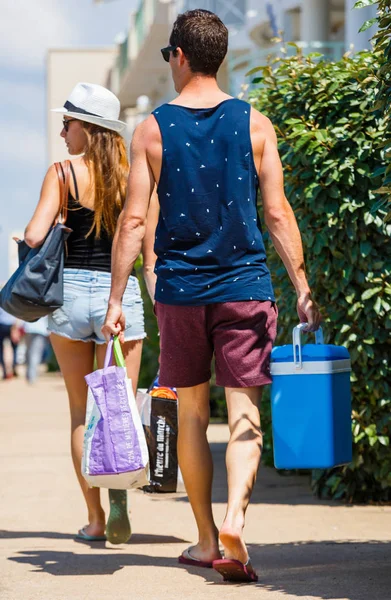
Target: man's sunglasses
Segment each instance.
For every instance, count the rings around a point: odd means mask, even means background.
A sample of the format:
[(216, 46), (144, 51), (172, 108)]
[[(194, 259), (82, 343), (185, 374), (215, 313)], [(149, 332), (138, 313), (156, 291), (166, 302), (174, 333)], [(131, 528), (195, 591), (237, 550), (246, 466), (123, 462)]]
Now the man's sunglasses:
[(177, 46), (168, 46), (166, 47), (161, 49), (161, 51), (163, 58), (166, 62), (169, 62), (170, 58), (170, 53), (176, 50), (177, 48)]
[(62, 121), (65, 132), (68, 132), (69, 128), (69, 123), (73, 121), (75, 121), (78, 119), (72, 118), (71, 119), (65, 120), (65, 119)]

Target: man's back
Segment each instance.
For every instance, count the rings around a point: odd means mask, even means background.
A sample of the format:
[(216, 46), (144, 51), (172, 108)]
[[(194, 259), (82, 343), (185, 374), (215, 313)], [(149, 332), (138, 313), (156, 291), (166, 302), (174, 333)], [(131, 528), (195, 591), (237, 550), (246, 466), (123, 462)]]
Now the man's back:
[(158, 256), (156, 271), (159, 279), (156, 291), (156, 299), (167, 304), (202, 304), (246, 300), (274, 300), (256, 206), (258, 179), (250, 133), (251, 107), (243, 101), (226, 97), (223, 101), (209, 108), (196, 108), (180, 104), (180, 97), (172, 104), (165, 104), (152, 112), (159, 127), (160, 146), (156, 143), (150, 145), (160, 159), (158, 183), (158, 191), (161, 213), (156, 235), (155, 251)]

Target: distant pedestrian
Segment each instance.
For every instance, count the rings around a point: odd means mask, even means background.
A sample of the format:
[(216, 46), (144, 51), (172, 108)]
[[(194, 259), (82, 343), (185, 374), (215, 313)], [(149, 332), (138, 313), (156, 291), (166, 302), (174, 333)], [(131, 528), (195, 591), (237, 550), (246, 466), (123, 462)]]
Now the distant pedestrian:
[(24, 323), (24, 340), (26, 347), (26, 377), (28, 382), (32, 384), (36, 381), (39, 367), (43, 360), (48, 344), (48, 317), (44, 317), (33, 323)]
[[(71, 173), (66, 224), (72, 231), (67, 241), (64, 275), (64, 305), (49, 316), (50, 340), (67, 387), (71, 417), (71, 448), (75, 470), (88, 508), (88, 524), (80, 529), (76, 537), (87, 541), (101, 541), (107, 538), (114, 543), (126, 542), (131, 532), (127, 508), (127, 493), (122, 490), (110, 490), (110, 514), (107, 524), (98, 488), (90, 488), (81, 473), (81, 465), (87, 395), (85, 376), (93, 371), (95, 358), (98, 369), (102, 368), (107, 346), (101, 330), (108, 304), (111, 279), (111, 252), (117, 241), (112, 239), (125, 202), (129, 166), (123, 134), (127, 125), (119, 120), (120, 104), (116, 96), (104, 87), (88, 83), (78, 83), (62, 108), (56, 110), (64, 116), (61, 133), (70, 154), (75, 157), (71, 162)], [(133, 271), (127, 279), (124, 290), (124, 329), (120, 337), (128, 374), (136, 391), (140, 365), (143, 339), (145, 335), (143, 305), (138, 281)], [(44, 180), (40, 200), (33, 217), (25, 230), (25, 240), (31, 248), (42, 243), (59, 209), (60, 198), (57, 174), (54, 164), (49, 169)], [(144, 276), (149, 289), (153, 288), (155, 255), (151, 243), (143, 247)], [(149, 221), (153, 237), (157, 219), (157, 204), (150, 203)]]
[[(17, 375), (16, 371), (17, 357), (17, 349), (18, 343), (12, 334), (12, 328), (16, 322), (15, 318), (0, 307), (0, 364), (2, 368), (2, 379), (9, 379)], [(7, 368), (5, 356), (5, 342), (8, 340), (12, 348), (12, 362), (10, 370)]]
[[(160, 385), (177, 388), (179, 419), (178, 456), (186, 488), (198, 527), (199, 541), (179, 556), (179, 562), (190, 565), (216, 568), (227, 580), (255, 582), (257, 576), (251, 564), (243, 535), (245, 516), (259, 465), (262, 447), (259, 406), (263, 386), (271, 382), (269, 365), (272, 346), (276, 335), (277, 311), (257, 209), (257, 192), (261, 190), (265, 221), (272, 240), (284, 263), (296, 291), (298, 316), (312, 332), (319, 326), (320, 314), (312, 298), (305, 272), (301, 238), (293, 212), (284, 194), (283, 177), (274, 128), (268, 119), (243, 101), (229, 96), (219, 89), (216, 79), (217, 72), (226, 55), (228, 44), (228, 30), (215, 14), (204, 10), (194, 10), (179, 15), (174, 24), (168, 46), (162, 49), (163, 58), (169, 63), (178, 97), (154, 110), (152, 115), (136, 128), (132, 143), (129, 201), (118, 230), (113, 256), (112, 287), (105, 327), (106, 334), (121, 330), (122, 293), (141, 244), (149, 200), (154, 182), (158, 182), (160, 213), (155, 245), (157, 257), (156, 311), (161, 336)], [(206, 434), (209, 421), (209, 385), (212, 355), (215, 355), (217, 384), (225, 387), (230, 435), (226, 458), (228, 477), (228, 503), (226, 515), (219, 531), (215, 525), (211, 503), (213, 464)], [(220, 556), (219, 539), (224, 548), (224, 559)]]

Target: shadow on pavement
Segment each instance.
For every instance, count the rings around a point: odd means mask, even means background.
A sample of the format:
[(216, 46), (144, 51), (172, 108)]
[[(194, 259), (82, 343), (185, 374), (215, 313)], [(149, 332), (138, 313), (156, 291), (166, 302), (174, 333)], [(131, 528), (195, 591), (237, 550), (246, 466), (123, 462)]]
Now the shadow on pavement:
[[(305, 598), (312, 596), (326, 600), (341, 598), (348, 600), (387, 600), (390, 596), (391, 573), (390, 566), (391, 542), (366, 541), (321, 541), (319, 542), (299, 542), (295, 543), (251, 545), (249, 548), (254, 566), (259, 574), (258, 588)], [(108, 575), (127, 566), (175, 567), (182, 569), (187, 567), (179, 565), (176, 558), (156, 557), (139, 554), (120, 553), (78, 554), (67, 551), (63, 552), (48, 550), (26, 550), (8, 560), (35, 566), (35, 572), (43, 572), (58, 576), (93, 575)], [(220, 576), (212, 570), (188, 567), (188, 571), (192, 574), (201, 577), (208, 585), (244, 585), (240, 584), (223, 583)]]
[(13, 539), (34, 538), (57, 539), (73, 539), (75, 536), (72, 534), (55, 532), (41, 531), (18, 531), (4, 530), (0, 530), (0, 539)]
[(390, 566), (391, 558), (391, 541), (322, 541), (318, 542), (301, 542), (280, 544), (250, 545), (249, 550), (253, 562), (257, 567), (260, 578), (258, 586), (269, 591), (280, 592), (303, 598), (312, 596), (327, 600), (342, 598), (350, 600), (385, 600), (390, 598), (391, 572)]
[[(87, 540), (75, 539), (75, 535), (73, 534), (54, 532), (41, 532), (0, 530), (0, 539), (25, 539), (29, 538), (56, 539), (69, 539), (81, 544), (88, 545), (94, 548), (104, 546), (104, 542), (90, 542)], [(150, 534), (134, 533), (128, 543), (132, 545), (137, 544), (166, 544), (187, 543), (190, 541), (173, 536)]]
[[(295, 473), (287, 472), (278, 473), (274, 468), (262, 466), (261, 464), (251, 498), (251, 504), (272, 504), (295, 505), (305, 505), (346, 506), (344, 503), (336, 501), (320, 500), (313, 495), (310, 485), (310, 475), (299, 475)], [(210, 443), (214, 464), (214, 475), (212, 495), (212, 499), (213, 503), (227, 503), (227, 476), (225, 462), (226, 443)], [(187, 496), (174, 496), (173, 494), (172, 499), (181, 502), (188, 502)]]

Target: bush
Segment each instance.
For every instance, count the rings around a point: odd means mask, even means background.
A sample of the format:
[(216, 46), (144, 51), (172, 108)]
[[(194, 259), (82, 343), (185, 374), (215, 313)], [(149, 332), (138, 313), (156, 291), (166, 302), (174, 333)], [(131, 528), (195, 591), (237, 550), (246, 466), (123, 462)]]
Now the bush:
[(374, 101), (374, 105), (377, 110), (381, 110), (386, 120), (386, 128), (385, 137), (387, 141), (384, 146), (385, 154), (387, 161), (387, 166), (384, 170), (383, 181), (381, 186), (377, 192), (381, 194), (380, 198), (373, 208), (374, 213), (379, 209), (384, 209), (389, 210), (385, 220), (391, 220), (391, 166), (388, 161), (391, 156), (391, 88), (390, 84), (391, 74), (391, 0), (359, 0), (355, 5), (356, 9), (370, 5), (377, 4), (377, 17), (365, 22), (359, 31), (364, 31), (373, 25), (377, 19), (378, 25), (378, 30), (372, 39), (378, 60), (375, 62), (373, 71), (370, 77), (377, 85), (377, 93)]
[[(285, 173), (286, 193), (298, 219), (308, 260), (310, 286), (322, 310), (326, 337), (330, 342), (348, 347), (352, 358), (352, 425), (354, 444), (354, 459), (348, 466), (314, 473), (313, 486), (318, 496), (344, 499), (348, 501), (387, 501), (391, 499), (390, 406), (391, 371), (388, 362), (391, 324), (390, 307), (391, 288), (389, 278), (391, 267), (389, 237), (391, 227), (384, 224), (382, 213), (372, 214), (371, 210), (376, 200), (374, 191), (381, 183), (385, 164), (384, 151), (380, 149), (386, 137), (386, 125), (381, 113), (371, 111), (377, 91), (377, 80), (370, 76), (378, 66), (376, 53), (362, 52), (333, 63), (323, 61), (318, 53), (302, 57), (298, 48), (296, 56), (275, 60), (271, 65), (260, 67), (257, 82), (263, 84), (251, 93), (251, 104), (272, 119), (279, 137), (279, 147)], [(268, 247), (269, 264), (273, 277), (280, 311), (278, 343), (290, 343), (292, 329), (298, 320), (295, 308), (296, 298), (284, 267), (273, 249)], [(271, 441), (268, 435), (264, 447), (271, 449)]]

